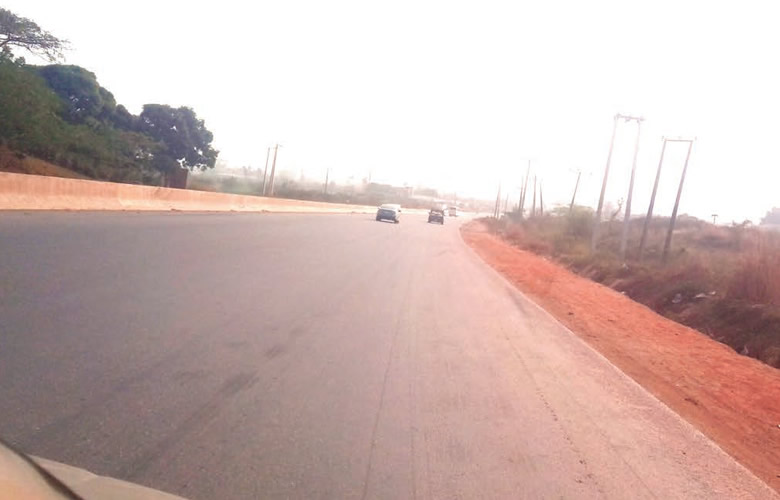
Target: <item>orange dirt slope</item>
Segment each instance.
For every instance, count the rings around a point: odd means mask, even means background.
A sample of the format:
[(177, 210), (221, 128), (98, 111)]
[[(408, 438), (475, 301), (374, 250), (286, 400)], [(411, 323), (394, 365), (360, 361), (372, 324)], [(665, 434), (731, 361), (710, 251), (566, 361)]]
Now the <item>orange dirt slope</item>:
[(516, 248), (492, 235), (477, 221), (461, 228), (463, 239), (489, 264), (627, 374), (722, 447), (727, 452), (775, 489), (780, 490), (780, 371), (737, 353), (699, 332), (667, 319), (611, 289), (581, 277), (542, 257)]

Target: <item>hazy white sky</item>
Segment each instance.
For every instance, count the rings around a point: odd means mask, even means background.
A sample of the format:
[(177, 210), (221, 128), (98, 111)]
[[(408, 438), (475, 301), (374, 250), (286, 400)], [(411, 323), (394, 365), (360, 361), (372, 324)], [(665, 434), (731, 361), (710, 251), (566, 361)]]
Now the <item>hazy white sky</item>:
[[(328, 167), (336, 179), (372, 174), (375, 180), (430, 184), (468, 194), (492, 196), (499, 182), (518, 187), (529, 158), (544, 187), (545, 203), (569, 202), (578, 167), (586, 171), (578, 198), (584, 204), (596, 205), (615, 112), (644, 115), (633, 210), (634, 214), (646, 211), (663, 136), (696, 136), (680, 212), (706, 217), (717, 212), (723, 221), (756, 219), (773, 206), (780, 206), (780, 72), (777, 53), (780, 43), (778, 2), (660, 1), (536, 1), (303, 1), (213, 2), (171, 1), (3, 0), (2, 5), (72, 43), (66, 62), (86, 67), (134, 113), (149, 102), (192, 106), (215, 135), (215, 144), (229, 165), (263, 167), (267, 145), (280, 142), (279, 167), (321, 178)], [(631, 123), (619, 128), (607, 198), (613, 201), (626, 195), (635, 129)], [(655, 212), (670, 214), (684, 157), (684, 145), (668, 149)]]

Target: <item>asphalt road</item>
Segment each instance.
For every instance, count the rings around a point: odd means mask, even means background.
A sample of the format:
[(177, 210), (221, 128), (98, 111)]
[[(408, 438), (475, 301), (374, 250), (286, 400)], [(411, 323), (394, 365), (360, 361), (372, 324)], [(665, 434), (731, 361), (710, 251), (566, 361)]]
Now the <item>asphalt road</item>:
[(0, 435), (30, 453), (196, 499), (261, 498), (633, 498), (773, 498), (775, 494), (705, 438), (505, 282), (462, 243), (452, 218), (443, 226), (427, 225), (422, 217), (408, 215), (400, 225), (380, 223), (365, 215), (315, 215), (0, 213)]

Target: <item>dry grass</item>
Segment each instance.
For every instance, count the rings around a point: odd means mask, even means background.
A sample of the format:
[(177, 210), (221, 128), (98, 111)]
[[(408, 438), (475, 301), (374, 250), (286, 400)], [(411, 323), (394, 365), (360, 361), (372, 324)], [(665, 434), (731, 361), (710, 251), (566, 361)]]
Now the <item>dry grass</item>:
[(66, 168), (32, 157), (16, 153), (0, 146), (0, 171), (15, 173), (82, 179), (87, 179), (87, 177)]
[(619, 253), (621, 223), (604, 222), (598, 253), (590, 252), (590, 237), (592, 229), (592, 215), (586, 211), (576, 212), (572, 215), (549, 216), (516, 222), (508, 219), (486, 221), (489, 228), (517, 247), (554, 258), (579, 274), (620, 291), (635, 300), (674, 320), (695, 328), (732, 347), (738, 352), (755, 357), (773, 366), (780, 367), (780, 235), (744, 225), (717, 226), (689, 217), (681, 217), (675, 232), (669, 260), (665, 265), (660, 259), (669, 219), (659, 218), (651, 222), (644, 259), (638, 260), (637, 252), (642, 220), (632, 221), (627, 258), (624, 262)]

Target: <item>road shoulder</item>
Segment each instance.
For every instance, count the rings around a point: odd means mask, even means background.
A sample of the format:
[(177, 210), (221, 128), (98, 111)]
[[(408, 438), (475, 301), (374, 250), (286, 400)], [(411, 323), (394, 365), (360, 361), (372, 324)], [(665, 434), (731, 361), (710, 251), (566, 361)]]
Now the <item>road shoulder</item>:
[(483, 259), (512, 283), (642, 386), (701, 431), (737, 460), (776, 490), (780, 488), (780, 372), (755, 360), (739, 355), (729, 348), (696, 331), (667, 319), (615, 291), (583, 278), (546, 259), (514, 247), (489, 234), (477, 222), (461, 227), (462, 238)]

